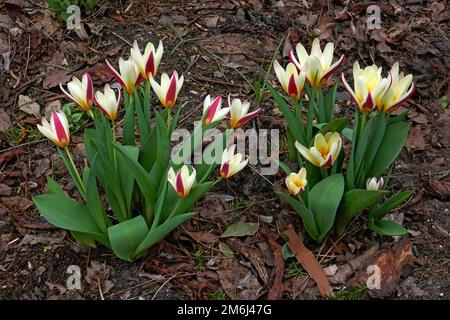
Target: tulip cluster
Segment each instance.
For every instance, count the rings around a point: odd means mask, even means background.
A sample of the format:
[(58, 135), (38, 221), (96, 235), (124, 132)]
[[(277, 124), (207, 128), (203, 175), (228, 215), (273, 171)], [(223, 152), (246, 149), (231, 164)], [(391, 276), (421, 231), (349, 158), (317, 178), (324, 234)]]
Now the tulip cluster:
[[(77, 240), (91, 246), (98, 242), (112, 249), (119, 258), (130, 261), (142, 256), (149, 248), (194, 214), (190, 211), (194, 204), (220, 180), (230, 178), (245, 168), (248, 162), (241, 153), (235, 153), (235, 144), (226, 149), (229, 137), (224, 134), (225, 144), (222, 148), (222, 160), (216, 180), (209, 180), (219, 164), (193, 166), (184, 163), (176, 164), (169, 159), (171, 136), (176, 127), (180, 110), (172, 115), (185, 79), (175, 71), (171, 76), (163, 72), (158, 82), (156, 79), (163, 53), (163, 45), (160, 41), (157, 50), (152, 43), (148, 43), (143, 53), (135, 40), (128, 59), (120, 58), (117, 71), (108, 60), (107, 65), (119, 86), (106, 84), (103, 89), (95, 92), (91, 76), (86, 71), (80, 80), (75, 77), (67, 84), (67, 89), (61, 84), (61, 90), (94, 121), (94, 127), (86, 129), (83, 142), (88, 162), (80, 176), (69, 150), (70, 139), (69, 122), (64, 112), (53, 112), (49, 121), (43, 118), (38, 130), (52, 141), (61, 149), (60, 153), (84, 203), (79, 203), (67, 196), (54, 180), (48, 179), (49, 194), (37, 196), (34, 200), (38, 209), (50, 223), (70, 231)], [(185, 143), (189, 145), (198, 140), (202, 141), (205, 131), (226, 120), (229, 128), (240, 128), (258, 115), (262, 109), (250, 110), (250, 102), (228, 96), (228, 107), (222, 108), (222, 96), (212, 97), (208, 94), (204, 100), (203, 114), (194, 132)], [(123, 138), (120, 143), (116, 137), (116, 122), (120, 117), (123, 109)], [(104, 190), (112, 215), (108, 214), (100, 199), (99, 190)], [(151, 91), (160, 105), (151, 108)], [(188, 158), (193, 154), (190, 150), (184, 157)], [(197, 134), (201, 135), (200, 139), (193, 137)], [(94, 102), (98, 109), (93, 108)]]
[[(364, 210), (369, 210), (368, 228), (382, 235), (400, 235), (406, 232), (404, 228), (394, 222), (382, 219), (385, 214), (408, 197), (409, 192), (397, 193), (388, 200), (388, 205), (378, 204), (386, 190), (386, 182), (382, 177), (392, 165), (399, 154), (407, 138), (409, 124), (402, 121), (401, 117), (393, 117), (392, 113), (408, 99), (414, 91), (412, 75), (400, 73), (398, 62), (394, 63), (388, 75), (384, 78), (381, 66), (371, 65), (362, 69), (357, 61), (353, 65), (353, 73), (354, 85), (352, 90), (341, 73), (341, 80), (357, 106), (353, 128), (346, 128), (349, 118), (334, 118), (335, 96), (338, 82), (324, 95), (325, 84), (330, 77), (343, 62), (343, 55), (333, 63), (334, 43), (328, 43), (322, 52), (318, 39), (314, 39), (310, 55), (302, 44), (296, 44), (296, 55), (293, 50), (289, 55), (290, 61), (285, 69), (275, 60), (274, 71), (287, 97), (283, 97), (273, 88), (269, 88), (277, 104), (287, 121), (287, 140), (290, 158), (297, 161), (301, 168), (298, 173), (292, 173), (287, 165), (280, 162), (286, 174), (285, 183), (290, 196), (277, 192), (279, 196), (293, 207), (303, 220), (305, 229), (314, 240), (321, 242), (335, 224), (338, 235), (342, 235), (353, 218)], [(344, 136), (348, 138), (351, 144), (346, 166), (343, 165), (346, 157), (343, 150)], [(303, 114), (302, 96), (305, 91), (308, 98), (308, 105), (305, 118)]]

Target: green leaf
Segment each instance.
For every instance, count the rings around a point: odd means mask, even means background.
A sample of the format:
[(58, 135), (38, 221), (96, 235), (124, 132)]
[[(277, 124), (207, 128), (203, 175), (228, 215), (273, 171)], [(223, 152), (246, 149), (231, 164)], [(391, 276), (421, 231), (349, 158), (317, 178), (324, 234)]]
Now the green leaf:
[(289, 242), (286, 242), (282, 247), (281, 253), (284, 260), (289, 260), (287, 259), (295, 257), (295, 254), (290, 250), (289, 246)]
[(95, 248), (97, 247), (94, 239), (88, 234), (75, 231), (71, 231), (71, 235), (79, 242), (93, 248)]
[(370, 119), (362, 130), (358, 136), (357, 140), (352, 143), (357, 143), (356, 147), (354, 161), (353, 166), (354, 164), (354, 170), (356, 177), (357, 186), (361, 187), (364, 182), (365, 172), (360, 172), (363, 167), (363, 161), (366, 150), (368, 145), (369, 135), (372, 130), (373, 121)]
[(85, 193), (84, 186), (82, 185), (82, 181), (79, 178), (77, 171), (77, 169), (67, 156), (63, 150), (59, 150), (60, 155), (63, 160), (68, 171), (78, 191), (83, 198), (85, 198)]
[(373, 219), (377, 220), (381, 218), (392, 210), (394, 209), (408, 199), (412, 194), (412, 192), (406, 191), (402, 192), (398, 192), (390, 198), (383, 204), (380, 206), (374, 207), (369, 213), (369, 219)]
[(156, 228), (152, 231), (148, 233), (144, 240), (140, 243), (135, 252), (134, 256), (138, 257), (155, 244), (161, 240), (171, 232), (178, 226), (194, 216), (196, 213), (184, 213), (168, 220)]
[(286, 175), (290, 175), (292, 171), (291, 170), (288, 165), (281, 161), (282, 160), (275, 159), (275, 160)]
[(225, 231), (220, 237), (222, 238), (229, 237), (237, 237), (250, 236), (255, 235), (259, 227), (259, 223), (239, 222), (229, 226)]
[(352, 139), (351, 150), (346, 173), (346, 186), (347, 190), (351, 190), (355, 188), (355, 180), (356, 172), (354, 163), (355, 159), (354, 160), (355, 156), (356, 143), (358, 135), (358, 131), (360, 119), (360, 115), (358, 110), (355, 110), (355, 114), (354, 127), (352, 134)]
[(321, 128), (319, 131), (320, 134), (321, 132), (324, 136), (327, 132), (338, 132), (340, 133), (346, 126), (348, 122), (348, 119), (344, 117), (340, 118), (338, 118), (327, 124), (321, 127)]
[(230, 247), (225, 243), (223, 242), (219, 242), (219, 249), (222, 253), (223, 254), (228, 257), (234, 257), (234, 253)]
[(342, 174), (336, 174), (326, 178), (315, 185), (309, 193), (309, 208), (313, 214), (319, 233), (319, 243), (323, 240), (333, 225), (337, 211), (344, 192), (345, 184)]
[(144, 218), (140, 215), (134, 218), (120, 223), (115, 225), (108, 228), (108, 233), (111, 244), (112, 249), (117, 256), (121, 259), (127, 261), (132, 261), (135, 256), (135, 250), (146, 237), (149, 232), (147, 225)]
[(394, 221), (382, 219), (383, 220), (376, 220), (374, 221), (371, 219), (368, 224), (369, 229), (381, 235), (388, 236), (399, 236), (406, 235), (408, 232), (404, 227)]
[(368, 172), (377, 153), (381, 143), (385, 134), (386, 125), (385, 112), (381, 112), (376, 115), (375, 123), (370, 140), (368, 144), (365, 159), (365, 164), (366, 172)]
[(339, 82), (337, 80), (336, 82), (333, 86), (329, 91), (325, 98), (324, 105), (325, 103), (325, 108), (327, 116), (327, 122), (331, 122), (333, 115), (335, 100), (337, 90)]
[(98, 228), (94, 220), (93, 220), (87, 207), (74, 200), (73, 200), (66, 196), (51, 194), (46, 194), (33, 197), (33, 200), (38, 210), (48, 222), (60, 228), (68, 230), (81, 232), (85, 233), (101, 235), (101, 232)]
[(139, 152), (139, 148), (136, 146), (123, 146), (123, 150), (127, 153), (128, 158), (122, 157), (116, 157), (117, 167), (117, 171), (119, 176), (121, 187), (122, 192), (125, 203), (128, 218), (131, 216), (131, 203), (134, 184), (135, 182), (134, 175), (129, 173), (129, 167), (127, 163), (128, 159), (131, 159), (136, 162), (138, 161)]
[(132, 97), (129, 97), (125, 89), (123, 93), (125, 109), (126, 110), (124, 118), (123, 137), (123, 141), (124, 145), (135, 145), (135, 106)]
[(292, 134), (295, 140), (299, 141), (302, 145), (307, 145), (303, 131), (300, 122), (301, 120), (295, 117), (295, 115), (290, 109), (287, 103), (275, 89), (269, 85), (268, 88), (274, 99), (278, 107), (283, 114), (288, 124), (288, 128)]
[(107, 226), (111, 225), (111, 222), (107, 216), (99, 197), (98, 190), (96, 183), (96, 179), (93, 173), (91, 173), (88, 178), (86, 196), (86, 204), (91, 215), (94, 220), (99, 228), (103, 233), (107, 233)]
[(409, 123), (399, 122), (397, 123), (391, 124), (386, 127), (385, 134), (367, 175), (369, 177), (379, 177), (385, 169), (389, 167), (393, 163), (400, 153), (408, 137)]
[(150, 122), (148, 118), (147, 120), (140, 101), (140, 98), (138, 94), (138, 90), (134, 91), (133, 99), (136, 112), (137, 115), (138, 125), (141, 136), (142, 141), (146, 141), (148, 137), (150, 134)]
[(286, 202), (296, 211), (298, 215), (302, 218), (305, 229), (308, 233), (310, 237), (317, 241), (318, 241), (319, 237), (319, 233), (313, 214), (304, 204), (293, 198), (281, 192), (275, 192), (282, 200)]
[(366, 208), (373, 207), (371, 206), (375, 205), (383, 194), (383, 191), (376, 190), (355, 189), (347, 191), (344, 195), (340, 205), (337, 217), (336, 228), (338, 236), (341, 236), (344, 232), (348, 224), (356, 215)]
[(57, 182), (52, 179), (51, 177), (47, 177), (47, 188), (50, 193), (62, 196), (66, 196), (66, 195), (63, 189), (59, 186)]

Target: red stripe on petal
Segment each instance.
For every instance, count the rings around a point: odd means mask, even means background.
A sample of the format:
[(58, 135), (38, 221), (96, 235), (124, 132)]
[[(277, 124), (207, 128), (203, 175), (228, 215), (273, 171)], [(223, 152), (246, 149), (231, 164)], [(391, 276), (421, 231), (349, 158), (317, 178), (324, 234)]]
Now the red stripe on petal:
[(415, 91), (415, 86), (413, 82), (412, 84), (412, 88), (410, 88), (411, 92), (400, 101), (394, 105), (390, 107), (387, 111), (388, 112), (392, 112), (396, 110), (409, 98), (413, 95)]
[(93, 100), (94, 100), (93, 86), (93, 82), (91, 77), (89, 73), (87, 71), (85, 74), (87, 78), (87, 91), (86, 95), (88, 102), (89, 105), (91, 105)]
[(184, 187), (182, 178), (181, 174), (181, 170), (180, 170), (177, 175), (176, 185), (177, 187), (177, 193), (184, 196)]
[(115, 70), (109, 62), (107, 59), (106, 62), (107, 66), (111, 73), (114, 77), (119, 83), (122, 88), (125, 89), (127, 88), (119, 73)]
[(295, 60), (293, 56), (294, 54), (292, 49), (289, 54), (289, 59), (291, 63), (293, 63), (299, 73), (301, 71), (299, 66), (297, 64), (296, 58)]
[(239, 120), (237, 123), (238, 126), (241, 126), (252, 119), (258, 116), (258, 114), (262, 111), (261, 108), (260, 108), (255, 111), (251, 113), (248, 114), (240, 119)]
[(299, 94), (298, 89), (296, 85), (294, 74), (292, 74), (289, 80), (288, 87), (288, 92), (289, 96), (293, 97), (296, 99), (300, 98), (299, 97)]
[(330, 69), (325, 73), (320, 82), (320, 84), (324, 84), (336, 69), (341, 66), (345, 59), (345, 55), (342, 55), (340, 59), (336, 65), (333, 69)]
[(155, 74), (155, 68), (154, 59), (154, 55), (153, 50), (150, 54), (148, 59), (146, 63), (145, 70), (146, 77), (148, 78), (148, 75), (151, 74), (154, 78)]
[(321, 166), (324, 168), (328, 168), (332, 167), (333, 163), (333, 157), (331, 153), (330, 153), (328, 157), (326, 162)]
[(169, 86), (168, 90), (167, 90), (165, 102), (167, 107), (172, 107), (174, 104), (176, 97), (176, 80), (177, 82), (175, 75), (172, 75)]
[[(110, 116), (107, 111), (103, 108), (96, 97), (94, 95), (94, 99), (95, 103), (107, 118), (111, 120), (110, 117)], [(120, 93), (120, 90), (119, 91)]]
[(228, 172), (229, 174), (229, 167), (230, 165), (228, 160), (227, 162), (226, 162), (222, 165), (220, 169), (220, 173), (223, 178), (227, 178)]
[(375, 104), (372, 97), (371, 93), (369, 92), (367, 97), (366, 100), (361, 107), (362, 112), (371, 111), (374, 109), (375, 105)]
[(215, 98), (215, 99), (212, 103), (209, 108), (206, 116), (205, 121), (207, 121), (210, 123), (212, 122), (215, 115), (217, 111), (217, 109), (221, 101), (221, 96), (219, 96)]
[(52, 114), (53, 119), (55, 127), (55, 129), (59, 142), (68, 141), (69, 141), (69, 139), (63, 125), (60, 120), (58, 114), (54, 111)]

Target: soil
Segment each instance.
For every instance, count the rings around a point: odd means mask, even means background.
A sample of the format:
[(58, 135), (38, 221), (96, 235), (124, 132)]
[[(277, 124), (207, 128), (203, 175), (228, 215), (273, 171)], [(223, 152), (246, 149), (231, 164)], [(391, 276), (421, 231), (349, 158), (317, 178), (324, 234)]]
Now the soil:
[[(186, 77), (178, 104), (184, 106), (181, 116), (181, 127), (192, 129), (194, 120), (199, 118), (204, 94), (227, 96), (230, 92), (252, 101), (252, 108), (256, 107), (254, 92), (237, 70), (251, 81), (262, 69), (267, 70), (274, 53), (280, 44), (279, 61), (288, 62), (286, 53), (299, 41), (308, 48), (314, 37), (335, 43), (335, 57), (345, 54), (346, 59), (339, 72), (350, 74), (353, 62), (357, 60), (364, 65), (375, 63), (387, 70), (398, 60), (404, 73), (413, 73), (417, 91), (403, 108), (408, 110), (412, 128), (407, 144), (393, 169), (390, 185), (392, 191), (406, 189), (414, 191), (413, 198), (392, 213), (392, 218), (402, 222), (410, 233), (402, 239), (378, 236), (367, 230), (364, 215), (354, 222), (350, 231), (341, 240), (332, 232), (322, 247), (305, 239), (306, 246), (315, 253), (323, 267), (340, 266), (375, 247), (377, 254), (411, 246), (414, 258), (398, 270), (391, 289), (376, 293), (366, 290), (360, 299), (450, 299), (449, 129), (450, 111), (446, 104), (450, 95), (450, 70), (449, 7), (445, 1), (392, 1), (388, 4), (380, 4), (381, 27), (371, 30), (366, 28), (371, 2), (349, 1), (181, 1), (102, 1), (82, 21), (85, 26), (87, 39), (79, 32), (68, 30), (59, 16), (47, 8), (45, 1), (28, 1), (6, 1), (0, 5), (0, 53), (10, 52), (11, 65), (0, 64), (0, 193), (0, 299), (267, 299), (276, 267), (273, 249), (268, 238), (276, 239), (279, 246), (287, 242), (279, 233), (290, 223), (301, 233), (301, 221), (290, 208), (281, 203), (272, 191), (283, 183), (283, 173), (265, 177), (248, 168), (234, 179), (219, 184), (194, 208), (199, 214), (150, 250), (149, 254), (134, 263), (122, 262), (104, 247), (90, 249), (75, 242), (69, 234), (48, 224), (39, 214), (31, 201), (32, 196), (46, 191), (46, 176), (51, 176), (64, 186), (66, 192), (77, 197), (75, 189), (53, 145), (41, 137), (34, 127), (41, 120), (19, 103), (25, 95), (37, 104), (37, 112), (43, 115), (53, 107), (68, 103), (57, 86), (86, 70), (92, 74), (97, 87), (112, 80), (103, 63), (105, 59), (116, 63), (121, 55), (128, 56), (130, 43), (136, 39), (142, 48), (149, 40), (156, 44), (159, 38), (164, 42), (164, 54), (159, 73), (177, 71)], [(320, 299), (317, 286), (289, 260), (284, 269), (282, 299)], [(283, 129), (286, 125), (269, 94), (265, 92), (260, 106), (263, 110), (261, 116), (247, 127)], [(259, 230), (255, 236), (222, 239), (218, 238), (228, 226), (237, 221), (259, 222)], [(83, 163), (82, 120), (73, 134), (72, 144), (77, 165)], [(337, 96), (337, 113), (351, 115), (355, 107), (341, 86)], [(365, 260), (354, 276), (332, 283), (334, 292), (345, 292), (364, 271)], [(71, 275), (68, 266), (79, 266), (82, 286), (77, 290), (68, 290)], [(219, 248), (225, 242), (235, 253), (233, 258), (224, 255)], [(276, 86), (275, 76), (271, 71), (268, 82)]]

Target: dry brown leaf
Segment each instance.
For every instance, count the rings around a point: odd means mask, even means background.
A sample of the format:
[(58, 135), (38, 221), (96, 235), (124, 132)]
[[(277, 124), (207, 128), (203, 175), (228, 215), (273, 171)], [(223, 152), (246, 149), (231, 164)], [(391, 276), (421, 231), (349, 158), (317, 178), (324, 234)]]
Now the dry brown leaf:
[(11, 120), (7, 112), (2, 108), (0, 110), (0, 132), (5, 132), (9, 130), (12, 126)]

